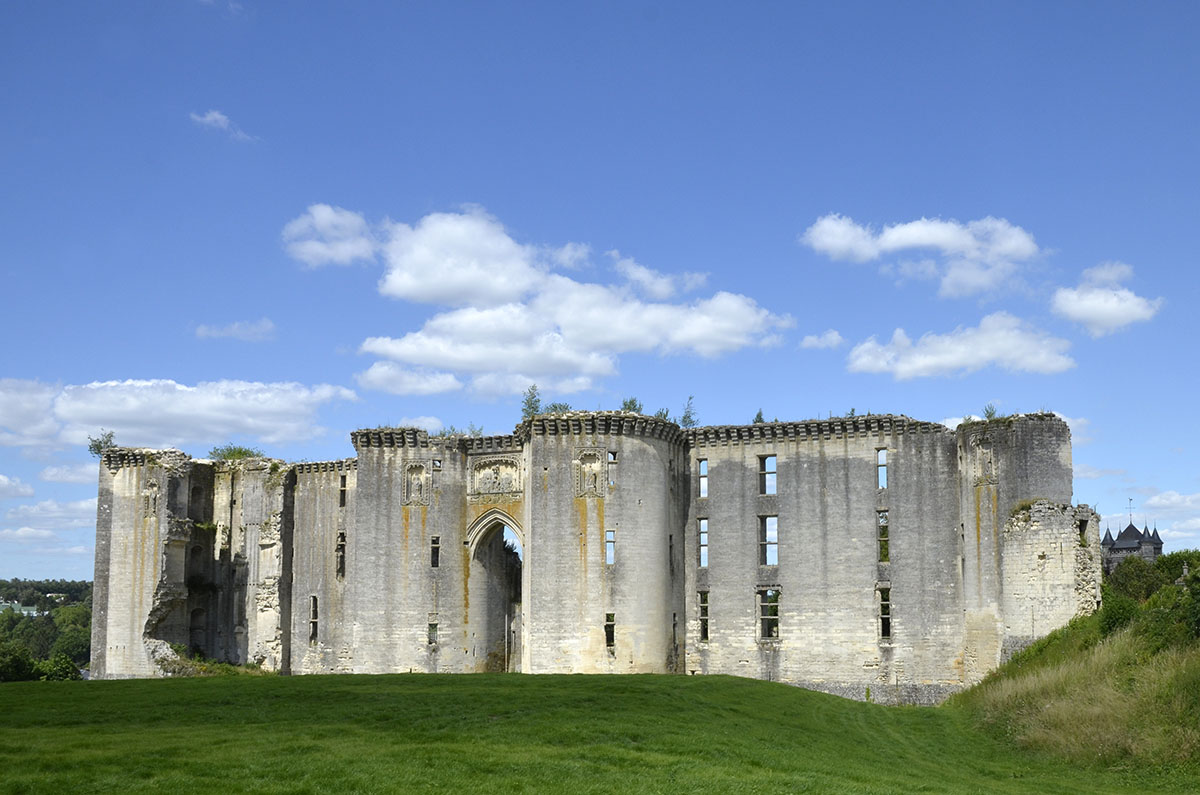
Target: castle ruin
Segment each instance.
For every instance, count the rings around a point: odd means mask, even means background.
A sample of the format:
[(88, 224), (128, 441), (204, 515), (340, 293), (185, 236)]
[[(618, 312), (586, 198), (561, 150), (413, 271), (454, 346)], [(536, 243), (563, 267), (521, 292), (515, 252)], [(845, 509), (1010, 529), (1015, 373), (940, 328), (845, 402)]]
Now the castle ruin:
[(152, 677), (182, 644), (208, 657), (290, 673), (470, 672), (731, 674), (779, 681), (856, 698), (895, 703), (933, 703), (977, 681), (1010, 653), (1099, 605), (1101, 552), (1096, 513), (1072, 504), (1071, 432), (1061, 419), (1046, 413), (945, 426), (892, 414), (684, 429), (667, 420), (621, 412), (570, 412), (526, 419), (510, 435), (433, 437), (413, 428), (373, 428), (350, 434), (356, 457), (319, 463), (194, 460), (179, 451), (115, 448), (104, 453), (100, 468), (91, 671), (97, 678)]

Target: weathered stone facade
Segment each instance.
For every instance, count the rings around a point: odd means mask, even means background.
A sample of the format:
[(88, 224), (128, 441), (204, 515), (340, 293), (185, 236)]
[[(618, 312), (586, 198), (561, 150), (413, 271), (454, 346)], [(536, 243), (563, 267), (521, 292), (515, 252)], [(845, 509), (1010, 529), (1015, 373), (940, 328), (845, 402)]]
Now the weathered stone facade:
[[(982, 677), (1009, 653), (1099, 604), (1100, 549), (1096, 515), (1086, 506), (1072, 507), (1069, 428), (1052, 414), (1027, 415), (948, 428), (891, 415), (684, 429), (663, 419), (613, 412), (576, 412), (527, 420), (506, 437), (432, 437), (416, 429), (379, 428), (351, 434), (357, 457), (334, 462), (289, 464), (262, 458), (233, 462), (192, 460), (178, 451), (110, 449), (100, 467), (92, 671), (98, 677), (156, 676), (169, 644), (184, 644), (212, 657), (293, 673), (440, 671), (726, 673), (782, 681), (853, 697), (892, 702), (934, 702)], [(506, 526), (519, 542), (521, 557), (503, 542)]]

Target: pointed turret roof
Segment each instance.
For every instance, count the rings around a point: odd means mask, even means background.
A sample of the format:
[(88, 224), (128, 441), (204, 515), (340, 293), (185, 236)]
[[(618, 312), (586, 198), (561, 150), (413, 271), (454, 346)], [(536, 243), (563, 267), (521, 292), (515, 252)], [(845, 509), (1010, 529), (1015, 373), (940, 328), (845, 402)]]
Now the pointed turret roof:
[(1114, 542), (1110, 531), (1106, 528), (1105, 535), (1101, 543), (1103, 547), (1108, 547), (1112, 546)]
[(1118, 536), (1113, 546), (1117, 549), (1136, 549), (1140, 544), (1143, 538), (1143, 533), (1137, 529), (1135, 525), (1131, 522)]

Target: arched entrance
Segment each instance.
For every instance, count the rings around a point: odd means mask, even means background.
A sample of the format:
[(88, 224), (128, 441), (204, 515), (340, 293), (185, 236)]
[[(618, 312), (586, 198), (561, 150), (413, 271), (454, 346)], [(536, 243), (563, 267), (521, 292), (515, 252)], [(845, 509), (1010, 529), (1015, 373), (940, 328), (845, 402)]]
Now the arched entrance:
[(493, 509), (476, 521), (468, 531), (467, 537), (470, 556), (468, 584), (468, 629), (475, 660), (475, 671), (512, 672), (521, 670), (522, 646), (522, 569), (524, 553), (522, 534), (517, 524), (507, 514)]

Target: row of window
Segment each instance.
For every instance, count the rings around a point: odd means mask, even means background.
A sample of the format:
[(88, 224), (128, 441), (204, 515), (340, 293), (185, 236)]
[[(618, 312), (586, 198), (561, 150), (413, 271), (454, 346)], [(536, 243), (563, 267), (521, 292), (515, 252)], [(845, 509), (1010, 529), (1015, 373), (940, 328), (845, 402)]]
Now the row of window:
[[(765, 496), (777, 495), (777, 455), (772, 455), (759, 456), (758, 482), (759, 494)], [(887, 489), (887, 448), (878, 448), (876, 451), (877, 489)], [(708, 498), (708, 459), (697, 459), (697, 466), (699, 483), (697, 495), (701, 498)]]
[[(759, 640), (779, 640), (779, 627), (780, 589), (764, 588), (756, 591), (757, 621), (757, 636)], [(891, 603), (889, 586), (876, 589), (878, 604), (879, 634), (881, 640), (890, 640), (892, 636), (891, 625)], [(699, 641), (705, 642), (709, 641), (709, 621), (710, 594), (708, 590), (698, 591)]]
[[(778, 530), (778, 517), (774, 515), (759, 515), (759, 530), (758, 534), (759, 550), (758, 560), (760, 565), (779, 565), (778, 550), (779, 545)], [(876, 530), (878, 549), (878, 561), (889, 562), (889, 511), (885, 509), (876, 510)], [(709, 547), (709, 520), (705, 518), (698, 518), (698, 563), (701, 568), (708, 567)]]

